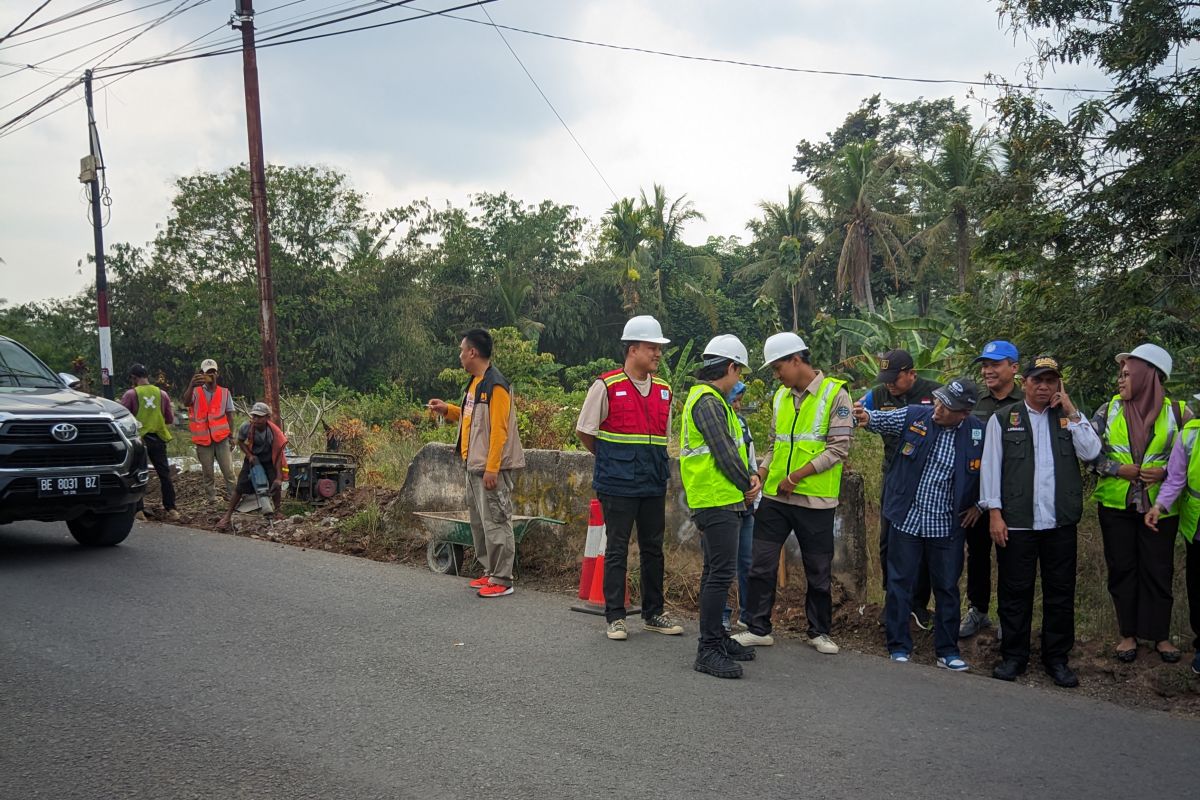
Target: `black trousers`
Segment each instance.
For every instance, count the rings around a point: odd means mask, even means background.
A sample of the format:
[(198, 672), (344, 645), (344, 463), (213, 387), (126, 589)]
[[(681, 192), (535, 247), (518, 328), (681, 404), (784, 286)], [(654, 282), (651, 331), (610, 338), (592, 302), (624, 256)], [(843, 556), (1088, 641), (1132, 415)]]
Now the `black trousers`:
[(703, 556), (703, 570), (701, 578), (699, 602), (699, 646), (700, 650), (718, 647), (724, 639), (723, 615), (726, 599), (736, 573), (740, 536), (743, 514), (735, 511), (716, 508), (694, 510), (692, 519), (700, 531)]
[[(914, 588), (911, 595), (911, 609), (927, 609), (932, 595), (932, 587), (930, 567), (927, 554), (922, 551)], [(883, 581), (882, 585), (886, 595), (889, 580), (888, 571), (889, 538), (891, 534), (891, 523), (880, 513), (880, 541), (879, 552)]]
[(991, 595), (991, 575), (992, 565), (991, 558), (993, 546), (989, 528), (989, 518), (986, 510), (978, 522), (966, 531), (966, 563), (968, 604), (986, 615), (989, 611)]
[(1098, 512), (1108, 573), (1108, 590), (1113, 600), (1121, 636), (1138, 638), (1156, 643), (1168, 639), (1173, 600), (1174, 542), (1178, 527), (1178, 517), (1160, 519), (1157, 532), (1144, 526), (1143, 516), (1133, 509), (1112, 509), (1100, 505)]
[[(147, 434), (143, 439), (147, 460), (153, 467), (159, 479), (162, 503), (165, 510), (169, 511), (176, 508), (176, 498), (170, 466), (167, 459), (167, 443), (154, 434)], [(139, 501), (139, 511), (143, 505)]]
[(1001, 654), (1006, 659), (1014, 659), (1026, 665), (1030, 657), (1030, 641), (1036, 579), (1040, 563), (1043, 605), (1041, 644), (1041, 654), (1044, 665), (1065, 664), (1075, 641), (1074, 618), (1077, 554), (1077, 526), (1071, 525), (1048, 530), (1009, 530), (1007, 546), (997, 547), (998, 585), (998, 614), (1002, 631)]
[(1186, 586), (1188, 597), (1190, 626), (1193, 632), (1193, 646), (1196, 650), (1200, 650), (1200, 533), (1191, 542), (1186, 545)]
[(748, 629), (761, 637), (772, 632), (771, 616), (776, 596), (777, 573), (782, 547), (793, 531), (800, 546), (807, 584), (805, 608), (809, 637), (830, 633), (832, 618), (831, 581), (834, 546), (833, 530), (835, 509), (812, 509), (786, 504), (764, 497), (755, 515), (752, 562), (749, 574), (746, 607), (749, 616)]
[(609, 623), (626, 617), (625, 601), (629, 542), (636, 523), (640, 556), (642, 616), (647, 619), (660, 614), (664, 611), (664, 574), (663, 540), (665, 525), (665, 496), (641, 497), (627, 497), (598, 494), (604, 514), (607, 541), (604, 556), (605, 617)]

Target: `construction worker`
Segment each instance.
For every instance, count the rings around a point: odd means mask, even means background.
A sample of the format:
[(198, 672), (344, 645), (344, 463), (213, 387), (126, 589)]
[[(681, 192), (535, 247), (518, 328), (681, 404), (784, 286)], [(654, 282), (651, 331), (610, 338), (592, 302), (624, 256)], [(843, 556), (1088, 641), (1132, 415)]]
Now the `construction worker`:
[(509, 382), (492, 363), (493, 339), (488, 330), (472, 329), (464, 334), (460, 343), (459, 361), (470, 377), (459, 406), (434, 398), (426, 405), (431, 411), (459, 424), (457, 447), (464, 464), (467, 501), (476, 557), (484, 567), (484, 574), (468, 584), (482, 598), (494, 598), (511, 595), (515, 557), (515, 538), (512, 526), (512, 497), (515, 471), (525, 467), (525, 457), (518, 433), (515, 406)]
[[(147, 459), (154, 469), (159, 479), (161, 500), (165, 518), (172, 522), (178, 522), (180, 517), (176, 507), (176, 498), (171, 469), (167, 456), (167, 444), (173, 438), (169, 428), (175, 421), (170, 399), (165, 391), (150, 383), (148, 369), (138, 362), (129, 367), (128, 373), (134, 386), (125, 392), (119, 402), (138, 418), (140, 434), (146, 448)], [(138, 518), (145, 519), (143, 503), (139, 501)]]
[[(959, 638), (968, 638), (975, 635), (982, 629), (992, 625), (989, 613), (991, 595), (992, 551), (994, 544), (991, 537), (989, 517), (985, 514), (966, 533), (966, 560), (968, 609), (960, 624)], [(997, 409), (1024, 400), (1024, 393), (1015, 381), (1019, 371), (1019, 350), (1009, 341), (995, 340), (987, 343), (973, 362), (979, 364), (987, 394), (981, 397), (971, 413), (985, 426), (985, 441), (988, 422)], [(995, 630), (997, 639), (1002, 639), (1002, 631), (999, 627)]]
[[(1174, 504), (1177, 498), (1181, 499), (1178, 530), (1186, 543), (1186, 586), (1188, 597), (1190, 626), (1194, 634), (1193, 645), (1195, 652), (1191, 667), (1193, 672), (1200, 675), (1200, 539), (1197, 535), (1197, 528), (1200, 523), (1200, 428), (1200, 420), (1193, 419), (1185, 424), (1182, 434), (1176, 439), (1167, 468), (1167, 474), (1154, 505), (1146, 515), (1145, 522), (1150, 529), (1157, 531), (1159, 518)], [(1193, 399), (1200, 400), (1200, 394), (1196, 394)]]
[(852, 429), (852, 401), (843, 381), (828, 378), (812, 365), (810, 352), (800, 335), (788, 332), (769, 336), (764, 346), (764, 359), (782, 385), (773, 397), (772, 442), (756, 472), (763, 483), (763, 498), (755, 516), (752, 559), (746, 604), (749, 615), (748, 629), (733, 637), (744, 646), (772, 646), (771, 623), (781, 549), (793, 531), (800, 547), (807, 583), (805, 608), (809, 643), (822, 654), (836, 654), (840, 649), (830, 637), (832, 618), (831, 591), (835, 512), (839, 497), (843, 464), (848, 453)]
[(217, 525), (217, 531), (229, 530), (233, 513), (237, 508), (243, 496), (255, 495), (257, 491), (252, 479), (251, 471), (256, 464), (262, 467), (271, 493), (275, 510), (280, 508), (282, 480), (286, 466), (285, 449), (288, 440), (285, 434), (271, 419), (271, 409), (265, 402), (255, 402), (250, 411), (250, 419), (241, 425), (236, 438), (237, 444), (244, 457), (237, 483), (226, 512)]
[(219, 384), (219, 372), (217, 362), (212, 359), (205, 359), (200, 366), (200, 371), (192, 379), (184, 399), (184, 405), (188, 409), (190, 434), (205, 480), (205, 488), (208, 502), (217, 502), (213, 485), (214, 471), (214, 459), (219, 466), (225, 486), (224, 498), (232, 497), (235, 479), (229, 440), (233, 427), (233, 397), (229, 389)]
[(625, 595), (629, 541), (636, 524), (640, 556), (643, 629), (667, 635), (682, 635), (683, 627), (664, 611), (664, 566), (663, 545), (666, 495), (669, 467), (667, 447), (672, 397), (670, 385), (655, 376), (662, 357), (662, 346), (668, 343), (656, 318), (644, 315), (629, 319), (621, 335), (624, 363), (621, 369), (605, 372), (590, 386), (577, 422), (576, 433), (582, 444), (595, 455), (593, 487), (603, 509), (607, 535), (603, 579), (607, 638), (619, 641), (627, 640)]
[(998, 582), (998, 611), (1002, 627), (1001, 661), (993, 670), (993, 677), (1011, 682), (1026, 670), (1029, 658), (1035, 582), (1040, 567), (1042, 595), (1041, 657), (1046, 672), (1059, 687), (1074, 688), (1080, 681), (1067, 664), (1074, 641), (1074, 606), (1077, 558), (1077, 524), (1083, 513), (1082, 481), (1078, 461), (1092, 462), (1100, 453), (1100, 439), (1074, 405), (1064, 387), (1058, 362), (1047, 354), (1036, 357), (1024, 373), (1025, 399), (1001, 408), (987, 423), (981, 480), (981, 504), (989, 518), (990, 531), (997, 548)]
[[(900, 348), (883, 353), (879, 362), (878, 384), (862, 398), (862, 406), (868, 410), (891, 411), (913, 405), (933, 405), (932, 391), (940, 384), (917, 375), (912, 354)], [(922, 565), (918, 578), (912, 606), (913, 621), (924, 630), (930, 629), (931, 613), (928, 608), (931, 592), (927, 565)], [(882, 463), (883, 478), (880, 505), (885, 494), (888, 470), (900, 444), (900, 436), (881, 435), (884, 448)], [(887, 586), (887, 556), (889, 524), (881, 512), (880, 525), (879, 552), (883, 587)], [(883, 614), (879, 619), (883, 625)]]
[(1091, 468), (1100, 475), (1092, 498), (1098, 502), (1098, 518), (1103, 538), (1109, 591), (1114, 603), (1121, 638), (1116, 647), (1115, 658), (1128, 664), (1138, 657), (1138, 639), (1151, 641), (1163, 662), (1178, 663), (1182, 654), (1168, 637), (1173, 600), (1174, 541), (1179, 521), (1174, 505), (1159, 515), (1156, 532), (1146, 526), (1144, 516), (1156, 503), (1174, 441), (1191, 413), (1166, 395), (1165, 384), (1173, 367), (1172, 357), (1160, 346), (1147, 343), (1115, 356), (1119, 365), (1118, 394), (1097, 410), (1091, 422), (1102, 440), (1101, 454)]
[(934, 407), (915, 405), (889, 412), (868, 411), (860, 406), (855, 410), (857, 422), (872, 431), (902, 436), (901, 447), (890, 468), (887, 493), (882, 511), (891, 525), (890, 532), (887, 595), (885, 604), (888, 653), (893, 662), (909, 662), (913, 645), (909, 621), (912, 596), (923, 557), (928, 564), (935, 601), (933, 632), (938, 667), (961, 672), (970, 668), (959, 652), (958, 637), (961, 611), (958, 584), (963, 565), (965, 528), (975, 523), (979, 516), (979, 476), (983, 446), (983, 425), (969, 413), (977, 401), (977, 387), (967, 378), (955, 379), (934, 391)]
[(724, 605), (736, 571), (742, 523), (761, 488), (760, 478), (749, 468), (748, 453), (740, 424), (726, 397), (738, 381), (742, 370), (748, 367), (748, 352), (736, 335), (720, 335), (711, 340), (705, 348), (696, 377), (699, 382), (690, 390), (683, 412), (681, 427), (680, 473), (692, 519), (699, 530), (704, 562), (699, 597), (700, 633), (694, 669), (721, 678), (741, 678), (742, 669), (738, 661), (754, 660), (754, 651), (727, 637), (722, 621)]

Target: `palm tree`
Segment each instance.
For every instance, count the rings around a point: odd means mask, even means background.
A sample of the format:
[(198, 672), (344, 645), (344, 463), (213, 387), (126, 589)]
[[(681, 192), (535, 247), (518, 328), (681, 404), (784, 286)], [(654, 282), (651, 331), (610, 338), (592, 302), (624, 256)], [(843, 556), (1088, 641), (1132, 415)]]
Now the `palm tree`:
[(612, 276), (620, 290), (624, 310), (631, 315), (640, 304), (640, 294), (638, 290), (642, 269), (646, 267), (649, 257), (645, 245), (652, 238), (647, 224), (645, 210), (635, 206), (633, 198), (622, 198), (612, 205), (603, 218), (600, 239), (601, 248), (609, 258), (613, 269)]
[(761, 258), (739, 269), (738, 276), (749, 278), (762, 278), (758, 300), (764, 303), (777, 303), (777, 297), (786, 291), (790, 296), (793, 332), (799, 329), (799, 307), (801, 297), (809, 293), (805, 256), (813, 249), (812, 234), (813, 216), (802, 187), (788, 186), (786, 203), (763, 201), (758, 204), (763, 214), (760, 219), (751, 221), (747, 226), (753, 234)]
[(665, 303), (665, 285), (668, 281), (669, 276), (664, 275), (666, 258), (671, 252), (672, 245), (678, 240), (683, 228), (688, 222), (705, 219), (704, 215), (696, 209), (693, 202), (686, 200), (686, 195), (682, 195), (671, 202), (663, 186), (655, 183), (652, 187), (653, 199), (649, 198), (642, 189), (639, 210), (643, 213), (647, 232), (650, 238), (649, 253), (655, 281), (655, 289), (660, 307)]
[(955, 126), (946, 133), (932, 161), (921, 165), (920, 173), (924, 191), (921, 201), (933, 223), (910, 240), (921, 243), (927, 250), (920, 266), (923, 270), (925, 262), (945, 256), (944, 243), (953, 237), (953, 260), (956, 268), (959, 293), (966, 293), (970, 280), (970, 256), (972, 242), (979, 220), (978, 188), (995, 173), (993, 148), (982, 129), (973, 133), (968, 126)]
[(825, 255), (838, 251), (836, 283), (839, 296), (849, 292), (854, 303), (872, 313), (875, 307), (871, 285), (873, 259), (877, 256), (890, 271), (898, 285), (900, 266), (911, 267), (911, 262), (900, 237), (908, 231), (909, 223), (904, 215), (885, 212), (879, 208), (892, 184), (898, 165), (893, 157), (877, 157), (877, 144), (873, 139), (860, 143), (850, 143), (844, 146), (826, 167), (816, 182), (822, 194), (829, 232), (805, 260), (804, 267), (809, 270)]

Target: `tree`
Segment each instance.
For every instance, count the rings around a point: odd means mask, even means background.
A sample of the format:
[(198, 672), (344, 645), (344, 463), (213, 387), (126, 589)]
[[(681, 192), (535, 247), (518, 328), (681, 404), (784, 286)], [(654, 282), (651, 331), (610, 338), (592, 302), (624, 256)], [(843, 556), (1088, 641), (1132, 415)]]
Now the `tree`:
[(649, 256), (646, 245), (652, 238), (645, 210), (637, 206), (632, 198), (622, 198), (612, 205), (603, 218), (600, 239), (602, 251), (609, 257), (609, 266), (612, 272), (611, 277), (619, 288), (622, 299), (622, 305), (627, 314), (635, 314), (641, 303), (639, 287), (643, 270), (648, 266)]
[(754, 237), (753, 246), (757, 259), (742, 268), (739, 275), (761, 280), (758, 296), (763, 302), (777, 302), (781, 295), (788, 295), (791, 313), (791, 331), (799, 330), (800, 299), (809, 293), (805, 258), (813, 249), (813, 213), (805, 198), (803, 186), (793, 187), (788, 186), (786, 203), (762, 201), (758, 204), (763, 216), (747, 224)]

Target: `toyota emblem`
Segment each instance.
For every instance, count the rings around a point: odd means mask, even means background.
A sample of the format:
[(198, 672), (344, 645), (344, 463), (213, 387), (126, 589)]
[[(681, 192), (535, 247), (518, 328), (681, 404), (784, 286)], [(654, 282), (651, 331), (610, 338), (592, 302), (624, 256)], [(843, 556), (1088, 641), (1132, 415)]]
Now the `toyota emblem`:
[(50, 431), (53, 438), (60, 442), (70, 442), (76, 439), (79, 431), (75, 425), (67, 423), (60, 423), (53, 426)]

